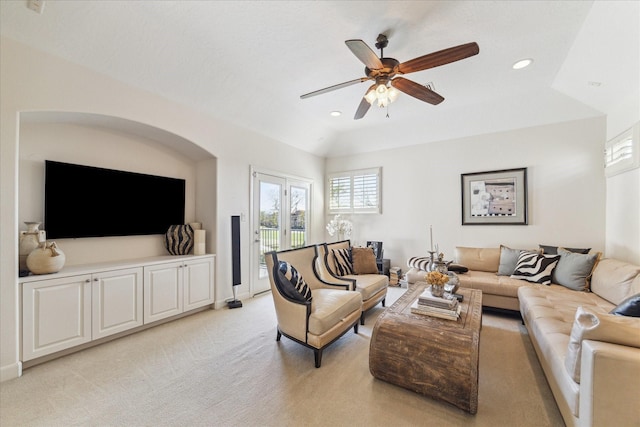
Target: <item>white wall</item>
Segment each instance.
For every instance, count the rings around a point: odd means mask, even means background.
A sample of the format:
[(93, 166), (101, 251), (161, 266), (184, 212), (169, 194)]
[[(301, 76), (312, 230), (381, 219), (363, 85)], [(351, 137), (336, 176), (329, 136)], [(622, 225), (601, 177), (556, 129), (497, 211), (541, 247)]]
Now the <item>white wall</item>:
[[(606, 251), (609, 256), (640, 265), (640, 169), (635, 169), (607, 178), (606, 183), (607, 192), (606, 215)], [(630, 128), (640, 120), (640, 97), (636, 94), (630, 92), (628, 98), (620, 102), (610, 113), (607, 117), (607, 140), (610, 140)]]
[[(383, 213), (379, 215), (353, 215), (354, 229), (353, 242), (363, 244), (368, 240), (380, 240), (384, 242), (385, 257), (406, 271), (406, 259), (412, 256), (426, 256), (429, 244), (429, 226), (433, 225), (434, 242), (439, 244), (447, 259), (452, 257), (455, 246), (497, 247), (501, 244), (517, 248), (535, 248), (538, 244), (561, 245), (572, 247), (589, 247), (596, 251), (603, 251), (605, 243), (605, 180), (602, 165), (602, 150), (605, 137), (605, 117), (595, 119), (584, 120), (471, 137), (361, 155), (328, 159), (326, 172), (382, 166), (383, 184)], [(466, 173), (516, 168), (528, 168), (528, 201), (529, 225), (461, 225), (461, 174)]]
[[(198, 167), (197, 176), (198, 185), (206, 185), (206, 177), (212, 178), (208, 188), (200, 188), (197, 192), (210, 190), (216, 198), (213, 208), (217, 210), (210, 226), (216, 240), (217, 255), (215, 302), (223, 302), (232, 296), (229, 249), (230, 215), (244, 213), (248, 218), (249, 208), (249, 165), (308, 178), (314, 181), (313, 209), (322, 213), (323, 195), (324, 159), (312, 155), (238, 127), (228, 124), (189, 108), (141, 90), (133, 88), (82, 67), (35, 50), (3, 37), (0, 42), (0, 198), (0, 380), (16, 377), (19, 369), (19, 321), (17, 276), (18, 272), (18, 233), (23, 219), (18, 214), (18, 200), (29, 200), (19, 194), (20, 113), (42, 111), (87, 113), (110, 117), (118, 117), (166, 131), (192, 142), (210, 153), (216, 159), (208, 160), (213, 166), (205, 170)], [(249, 222), (241, 223), (243, 279), (249, 277), (248, 266), (250, 244)], [(323, 217), (317, 214), (310, 225), (311, 240), (323, 235)], [(247, 278), (238, 289), (240, 297), (250, 291)], [(138, 154), (138, 148), (132, 148), (127, 155)], [(216, 176), (211, 176), (209, 171), (217, 168)], [(196, 212), (199, 217), (209, 214)]]

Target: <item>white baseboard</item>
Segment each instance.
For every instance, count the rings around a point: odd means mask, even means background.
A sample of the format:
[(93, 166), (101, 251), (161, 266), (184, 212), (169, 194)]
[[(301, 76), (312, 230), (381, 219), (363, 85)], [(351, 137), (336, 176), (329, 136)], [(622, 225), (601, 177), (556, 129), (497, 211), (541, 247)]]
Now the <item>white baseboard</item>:
[(19, 361), (15, 363), (7, 366), (0, 367), (0, 382), (2, 382), (20, 377), (22, 374), (22, 363)]

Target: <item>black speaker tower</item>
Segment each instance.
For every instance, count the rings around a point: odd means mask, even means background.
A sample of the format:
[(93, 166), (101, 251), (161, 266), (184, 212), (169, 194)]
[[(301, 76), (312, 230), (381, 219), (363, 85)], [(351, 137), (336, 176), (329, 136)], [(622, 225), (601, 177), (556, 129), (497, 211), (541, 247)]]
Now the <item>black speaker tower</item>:
[(242, 307), (242, 302), (236, 298), (236, 286), (241, 285), (241, 264), (240, 241), (240, 216), (231, 216), (231, 244), (232, 266), (232, 278), (233, 300), (228, 302), (228, 308), (237, 308)]

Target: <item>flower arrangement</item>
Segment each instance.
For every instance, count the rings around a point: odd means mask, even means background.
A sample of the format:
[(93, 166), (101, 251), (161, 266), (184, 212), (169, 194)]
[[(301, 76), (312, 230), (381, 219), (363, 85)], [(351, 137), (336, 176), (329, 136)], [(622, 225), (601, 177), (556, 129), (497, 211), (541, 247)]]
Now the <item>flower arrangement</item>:
[(440, 272), (436, 271), (431, 271), (425, 275), (425, 278), (426, 282), (432, 285), (440, 286), (444, 286), (449, 280), (449, 276)]
[(350, 220), (342, 219), (340, 215), (335, 215), (333, 220), (332, 220), (327, 224), (326, 228), (329, 234), (332, 238), (336, 233), (340, 236), (349, 237), (351, 236), (353, 226)]

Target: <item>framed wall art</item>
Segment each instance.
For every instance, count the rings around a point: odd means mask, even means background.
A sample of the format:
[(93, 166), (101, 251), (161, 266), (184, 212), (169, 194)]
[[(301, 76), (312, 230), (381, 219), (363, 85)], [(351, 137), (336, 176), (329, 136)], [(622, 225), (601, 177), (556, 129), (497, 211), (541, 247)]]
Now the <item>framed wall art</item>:
[(461, 174), (462, 208), (462, 225), (527, 225), (527, 168), (512, 169)]

